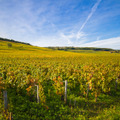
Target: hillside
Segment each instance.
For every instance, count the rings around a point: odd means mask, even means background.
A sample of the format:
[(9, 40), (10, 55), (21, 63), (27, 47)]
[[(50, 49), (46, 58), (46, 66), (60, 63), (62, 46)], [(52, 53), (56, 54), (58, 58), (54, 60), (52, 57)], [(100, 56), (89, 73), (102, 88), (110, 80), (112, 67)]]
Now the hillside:
[(72, 56), (73, 54), (77, 56), (81, 55), (77, 53), (66, 52), (57, 50), (55, 51), (51, 49), (41, 47), (33, 46), (27, 43), (23, 43), (25, 44), (19, 42), (8, 40), (7, 41), (2, 39), (0, 39), (0, 54), (3, 55), (1, 54), (13, 56), (23, 57), (21, 56), (25, 57), (23, 56), (37, 57), (35, 56), (40, 57), (60, 57), (64, 56), (65, 57)]

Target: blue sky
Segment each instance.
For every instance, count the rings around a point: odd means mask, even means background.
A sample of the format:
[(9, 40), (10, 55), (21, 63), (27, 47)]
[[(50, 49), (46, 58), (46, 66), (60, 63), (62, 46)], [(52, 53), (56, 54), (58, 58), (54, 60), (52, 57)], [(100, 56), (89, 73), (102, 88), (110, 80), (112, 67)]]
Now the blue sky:
[(0, 37), (8, 38), (30, 43), (33, 45), (44, 47), (47, 46), (66, 46), (89, 47), (103, 47), (116, 49), (120, 49), (120, 0), (0, 0)]

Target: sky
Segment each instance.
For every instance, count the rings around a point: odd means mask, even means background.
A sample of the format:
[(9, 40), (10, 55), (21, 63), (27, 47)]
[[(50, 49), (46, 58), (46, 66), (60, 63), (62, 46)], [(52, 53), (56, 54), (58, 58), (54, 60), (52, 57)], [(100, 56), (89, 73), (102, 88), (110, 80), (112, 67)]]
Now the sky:
[(12, 39), (19, 41), (26, 42), (36, 46), (44, 47), (51, 46), (65, 46), (88, 47), (96, 47), (107, 48), (120, 49), (120, 0), (0, 0), (0, 37)]

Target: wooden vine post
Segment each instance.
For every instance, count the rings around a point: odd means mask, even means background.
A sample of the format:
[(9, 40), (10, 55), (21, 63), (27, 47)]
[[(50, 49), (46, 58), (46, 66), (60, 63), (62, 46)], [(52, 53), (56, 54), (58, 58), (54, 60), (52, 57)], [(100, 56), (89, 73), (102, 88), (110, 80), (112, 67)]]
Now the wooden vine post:
[(8, 119), (12, 120), (12, 113), (10, 111), (10, 118)]
[(67, 103), (67, 80), (65, 80), (65, 93), (64, 102)]
[(115, 82), (115, 90), (117, 90), (118, 78), (117, 78)]
[(39, 85), (35, 85), (37, 88), (37, 103), (40, 103), (39, 92)]

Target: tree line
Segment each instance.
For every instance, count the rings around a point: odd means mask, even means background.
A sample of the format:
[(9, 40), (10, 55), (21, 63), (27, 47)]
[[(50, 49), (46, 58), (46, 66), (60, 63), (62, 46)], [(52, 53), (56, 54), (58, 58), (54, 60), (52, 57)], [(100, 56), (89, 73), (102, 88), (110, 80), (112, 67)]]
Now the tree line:
[(23, 42), (17, 41), (12, 39), (4, 38), (0, 37), (0, 40), (5, 41), (18, 43), (29, 45), (31, 45), (31, 44)]
[(47, 48), (55, 50), (62, 50), (66, 51), (75, 50), (88, 50), (101, 51), (107, 51), (120, 52), (120, 50), (116, 50), (109, 48), (103, 48), (89, 47), (47, 47)]

